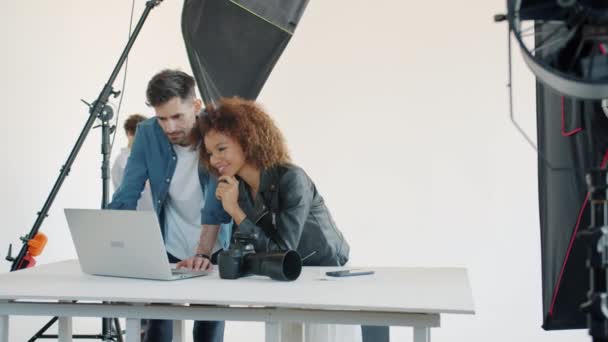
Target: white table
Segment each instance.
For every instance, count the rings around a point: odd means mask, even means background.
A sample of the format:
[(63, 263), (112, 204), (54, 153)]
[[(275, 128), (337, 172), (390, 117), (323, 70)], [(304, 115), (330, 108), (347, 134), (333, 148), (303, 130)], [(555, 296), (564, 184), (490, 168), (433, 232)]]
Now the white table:
[(8, 342), (9, 315), (26, 315), (59, 316), (59, 342), (71, 341), (71, 317), (125, 317), (127, 322), (127, 341), (139, 341), (140, 318), (174, 319), (174, 341), (185, 341), (184, 320), (266, 321), (266, 341), (273, 342), (306, 340), (306, 325), (294, 322), (404, 326), (414, 327), (414, 342), (430, 342), (430, 328), (440, 326), (440, 314), (474, 314), (473, 300), (466, 269), (458, 268), (375, 268), (375, 275), (322, 280), (321, 273), (335, 268), (304, 268), (301, 277), (293, 282), (281, 282), (262, 277), (248, 277), (235, 280), (221, 280), (216, 272), (209, 276), (176, 281), (159, 281), (93, 276), (82, 273), (77, 260), (70, 260), (0, 275), (0, 342)]

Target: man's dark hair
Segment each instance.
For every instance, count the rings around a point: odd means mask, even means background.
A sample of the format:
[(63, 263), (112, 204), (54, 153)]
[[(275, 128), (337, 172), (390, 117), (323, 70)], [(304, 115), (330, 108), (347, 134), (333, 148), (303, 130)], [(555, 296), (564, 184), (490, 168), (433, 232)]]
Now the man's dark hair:
[(145, 116), (138, 114), (133, 114), (126, 119), (123, 126), (126, 134), (129, 135), (135, 135), (137, 124), (147, 119)]
[(190, 98), (194, 98), (195, 94), (195, 81), (193, 77), (181, 71), (177, 70), (166, 69), (158, 73), (150, 80), (146, 91), (147, 103), (149, 106), (156, 107), (164, 104), (175, 97), (179, 97), (182, 101)]

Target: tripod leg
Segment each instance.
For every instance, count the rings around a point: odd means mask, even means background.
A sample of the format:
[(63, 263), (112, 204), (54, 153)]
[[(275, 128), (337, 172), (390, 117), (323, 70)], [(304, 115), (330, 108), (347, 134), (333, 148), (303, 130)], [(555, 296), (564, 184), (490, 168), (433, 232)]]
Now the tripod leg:
[(115, 330), (116, 341), (121, 342), (123, 342), (123, 332), (121, 328), (120, 322), (118, 318), (115, 318), (113, 319)]
[(108, 341), (112, 341), (112, 322), (110, 318), (104, 318), (106, 317), (102, 318), (102, 322), (101, 336), (102, 336), (101, 340), (105, 342)]
[(28, 340), (28, 342), (33, 342), (35, 341), (43, 335), (58, 319), (58, 317), (54, 317), (42, 327), (33, 337)]

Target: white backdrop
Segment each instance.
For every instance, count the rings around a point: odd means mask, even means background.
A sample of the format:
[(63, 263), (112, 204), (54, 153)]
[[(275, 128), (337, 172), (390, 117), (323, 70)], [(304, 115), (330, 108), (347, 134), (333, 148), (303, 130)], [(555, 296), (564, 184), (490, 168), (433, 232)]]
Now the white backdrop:
[[(504, 11), (505, 1), (483, 0), (433, 2), (394, 0), (326, 0), (311, 1), (298, 29), (259, 98), (285, 132), (294, 159), (312, 175), (352, 247), (352, 265), (419, 266), (461, 266), (469, 269), (477, 312), (476, 316), (444, 316), (441, 328), (432, 330), (434, 341), (587, 341), (586, 331), (545, 332), (540, 328), (542, 317), (536, 155), (508, 121), (507, 92), (506, 24), (493, 24), (492, 15)], [(79, 99), (94, 100), (108, 77), (126, 41), (131, 0), (92, 1), (72, 0), (36, 1), (1, 1), (0, 6), (0, 94), (3, 126), (0, 142), (3, 152), (1, 211), (0, 254), (4, 254), (10, 242), (18, 245), (18, 237), (28, 232), (86, 119), (87, 111)], [(132, 52), (122, 116), (135, 112), (152, 113), (145, 105), (144, 87), (152, 75), (166, 66), (190, 71), (180, 29), (181, 0), (166, 1), (152, 12)], [(39, 264), (76, 257), (61, 209), (68, 207), (98, 207), (100, 202), (100, 136), (97, 129), (88, 138), (42, 229), (51, 238)], [(516, 112), (526, 130), (534, 135), (534, 85), (532, 75), (522, 64), (516, 50)], [(263, 341), (263, 325), (258, 323), (229, 322), (225, 341)], [(12, 319), (11, 341), (27, 340), (47, 318), (20, 317)], [(99, 333), (99, 319), (78, 319), (74, 325), (79, 333)], [(391, 328), (394, 340), (411, 341), (409, 328)], [(141, 14), (145, 0), (136, 0), (135, 19)], [(119, 133), (115, 150), (127, 143)], [(7, 272), (11, 265), (2, 259), (0, 269)]]

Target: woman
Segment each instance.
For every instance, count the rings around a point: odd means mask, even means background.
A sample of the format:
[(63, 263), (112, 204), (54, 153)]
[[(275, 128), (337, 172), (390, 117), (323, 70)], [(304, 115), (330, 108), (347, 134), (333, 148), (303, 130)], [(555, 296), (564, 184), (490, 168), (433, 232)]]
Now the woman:
[[(256, 252), (291, 249), (300, 253), (304, 265), (315, 266), (343, 266), (348, 260), (349, 246), (342, 234), (337, 228), (315, 185), (304, 171), (291, 163), (283, 137), (271, 118), (254, 102), (235, 97), (220, 100), (217, 106), (207, 108), (207, 114), (198, 118), (198, 129), (194, 133), (205, 145), (200, 150), (200, 160), (208, 170), (218, 176), (216, 196), (222, 203), (224, 209), (232, 218), (237, 226), (235, 231), (257, 235), (254, 245)], [(267, 236), (268, 225), (277, 232), (278, 236)]]

